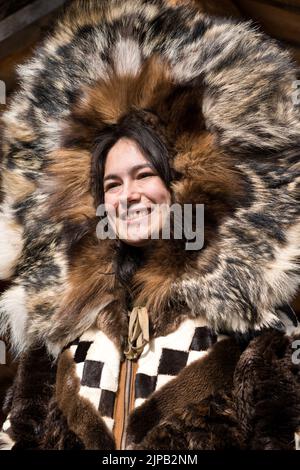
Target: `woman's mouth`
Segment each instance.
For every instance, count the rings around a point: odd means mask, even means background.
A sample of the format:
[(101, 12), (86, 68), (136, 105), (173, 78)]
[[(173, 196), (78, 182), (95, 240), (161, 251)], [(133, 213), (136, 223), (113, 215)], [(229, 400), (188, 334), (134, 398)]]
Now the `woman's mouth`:
[(124, 219), (126, 223), (131, 223), (141, 221), (141, 220), (146, 218), (147, 217), (152, 213), (152, 209), (150, 208), (145, 208), (143, 209), (139, 209), (130, 211)]

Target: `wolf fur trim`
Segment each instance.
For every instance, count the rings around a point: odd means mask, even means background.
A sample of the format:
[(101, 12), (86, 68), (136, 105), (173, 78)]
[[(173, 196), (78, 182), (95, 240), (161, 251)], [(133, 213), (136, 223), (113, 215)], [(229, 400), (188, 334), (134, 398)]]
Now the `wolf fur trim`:
[[(114, 242), (96, 239), (96, 209), (92, 192), (92, 155), (96, 136), (108, 125), (117, 124), (122, 117), (130, 113), (142, 126), (145, 119), (169, 142), (171, 166), (181, 175), (171, 186), (175, 203), (205, 203), (205, 244), (201, 251), (187, 251), (179, 241), (161, 240), (145, 265), (134, 275), (136, 305), (145, 305), (150, 313), (150, 321), (155, 335), (168, 334), (184, 319), (204, 316), (213, 329), (242, 332), (274, 325), (278, 322), (276, 308), (293, 298), (299, 285), (300, 219), (299, 190), (300, 172), (299, 155), (300, 133), (299, 109), (294, 102), (295, 69), (288, 52), (250, 23), (210, 17), (186, 5), (172, 5), (167, 1), (106, 0), (101, 2), (74, 1), (44, 43), (37, 48), (32, 59), (19, 68), (21, 87), (4, 115), (2, 177), (3, 204), (2, 211), (10, 214), (8, 222), (1, 218), (0, 247), (9, 239), (16, 245), (17, 264), (11, 253), (1, 269), (4, 277), (14, 275), (12, 286), (0, 302), (2, 330), (10, 331), (16, 352), (21, 352), (36, 341), (44, 342), (54, 355), (93, 324), (99, 323), (117, 344), (124, 331), (124, 292), (116, 285), (113, 272)], [(24, 294), (22, 306), (17, 292)], [(19, 329), (22, 340), (13, 333)]]

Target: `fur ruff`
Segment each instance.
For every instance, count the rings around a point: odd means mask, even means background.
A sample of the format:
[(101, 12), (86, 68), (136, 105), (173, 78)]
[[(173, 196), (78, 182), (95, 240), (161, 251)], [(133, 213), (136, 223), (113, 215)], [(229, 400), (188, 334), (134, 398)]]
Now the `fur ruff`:
[(0, 270), (2, 278), (13, 275), (12, 286), (1, 299), (1, 333), (10, 333), (16, 355), (36, 343), (45, 343), (54, 357), (71, 341), (92, 325), (99, 325), (118, 345), (126, 329), (124, 293), (116, 283), (113, 271), (114, 242), (97, 240), (95, 230), (97, 222), (91, 166), (93, 146), (99, 131), (129, 113), (142, 124), (145, 119), (165, 138), (170, 150), (170, 165), (180, 176), (171, 187), (175, 203), (205, 203), (205, 244), (201, 251), (187, 251), (179, 241), (161, 240), (145, 265), (134, 275), (135, 305), (147, 305), (153, 335), (158, 336), (173, 331), (185, 317), (203, 316), (215, 330), (243, 332), (277, 325), (277, 307), (293, 298), (299, 285), (300, 223), (299, 189), (300, 173), (299, 155), (300, 133), (299, 109), (293, 102), (295, 68), (288, 53), (250, 23), (210, 17), (188, 6), (161, 0), (112, 0), (99, 2), (73, 2), (52, 33), (35, 52), (32, 59), (18, 69), (22, 88), (13, 98), (3, 118), (2, 203), (0, 246), (8, 239), (16, 247), (17, 263), (9, 248)]

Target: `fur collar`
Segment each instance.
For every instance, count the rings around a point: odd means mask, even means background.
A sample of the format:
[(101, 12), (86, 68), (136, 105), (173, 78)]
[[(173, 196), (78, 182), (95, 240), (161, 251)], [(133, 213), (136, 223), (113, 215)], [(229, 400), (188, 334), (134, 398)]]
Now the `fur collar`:
[(182, 206), (186, 203), (205, 204), (205, 244), (200, 251), (187, 251), (180, 241), (159, 240), (143, 266), (134, 276), (135, 304), (148, 307), (153, 335), (166, 334), (176, 328), (183, 318), (202, 316), (214, 330), (245, 332), (278, 324), (277, 308), (292, 299), (299, 285), (300, 221), (298, 193), (300, 172), (298, 152), (300, 137), (299, 111), (293, 102), (295, 71), (288, 54), (248, 23), (236, 23), (231, 20), (211, 18), (187, 6), (172, 6), (166, 1), (137, 2), (133, 0), (114, 0), (83, 8), (82, 2), (74, 2), (44, 44), (39, 47), (31, 60), (19, 69), (22, 87), (12, 100), (4, 119), (2, 175), (4, 237), (13, 241), (21, 254), (16, 259), (8, 258), (6, 271), (14, 270), (13, 285), (1, 298), (2, 330), (9, 329), (15, 350), (19, 352), (36, 341), (45, 342), (54, 354), (96, 322), (118, 343), (126, 332), (127, 324), (124, 291), (117, 285), (114, 274), (115, 243), (110, 240), (98, 241), (95, 231), (98, 220), (92, 192), (91, 155), (97, 133), (108, 124), (114, 124), (127, 113), (140, 116), (162, 134), (170, 149), (170, 164), (179, 176), (172, 184), (173, 200)]

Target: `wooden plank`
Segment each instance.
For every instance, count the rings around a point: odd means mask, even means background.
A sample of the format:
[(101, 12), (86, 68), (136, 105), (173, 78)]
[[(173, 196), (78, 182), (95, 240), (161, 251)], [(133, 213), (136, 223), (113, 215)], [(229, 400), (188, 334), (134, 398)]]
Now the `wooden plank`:
[(200, 10), (211, 15), (219, 16), (232, 17), (241, 17), (240, 13), (233, 0), (224, 0), (220, 1), (214, 0), (215, 1), (209, 0), (196, 0), (196, 4)]
[(28, 26), (4, 41), (0, 42), (0, 79), (5, 81), (8, 93), (12, 90), (15, 85), (15, 78), (14, 66), (22, 62), (31, 54), (34, 47), (37, 43), (41, 41), (48, 32), (56, 17), (62, 8), (62, 6), (54, 10), (49, 14), (44, 16), (34, 23)]
[(0, 20), (1, 20), (6, 17), (11, 15), (30, 3), (31, 3), (35, 0), (0, 0)]
[[(5, 83), (6, 91), (7, 95), (15, 89), (16, 85), (17, 78), (16, 73), (16, 66), (22, 63), (32, 55), (33, 49), (39, 38), (37, 34), (36, 40), (23, 49), (9, 54), (6, 58), (1, 58), (1, 47), (0, 50), (0, 80)], [(1, 112), (1, 105), (0, 107)], [(1, 104), (1, 98), (0, 103)]]
[[(300, 0), (256, 0), (260, 3), (267, 5), (274, 6), (280, 8), (284, 10), (289, 10), (287, 11), (298, 13), (299, 15), (300, 9)], [(240, 2), (242, 3), (243, 0)]]
[(236, 0), (236, 3), (245, 16), (253, 19), (262, 25), (263, 30), (268, 34), (280, 40), (285, 41), (291, 46), (294, 47), (300, 46), (300, 9), (298, 13), (283, 8), (279, 5), (271, 5), (268, 1), (256, 0)]
[(52, 13), (44, 17), (36, 23), (24, 29), (24, 30), (10, 38), (0, 44), (0, 80), (4, 81), (6, 85), (7, 93), (10, 93), (16, 87), (16, 66), (22, 63), (32, 55), (34, 47), (44, 38), (45, 34), (47, 34), (49, 25), (55, 16), (56, 15)]
[(51, 3), (47, 0), (37, 0), (32, 3), (26, 6), (12, 15), (6, 18), (0, 22), (0, 42), (4, 41), (12, 36), (53, 11), (65, 3), (66, 0), (51, 0)]

